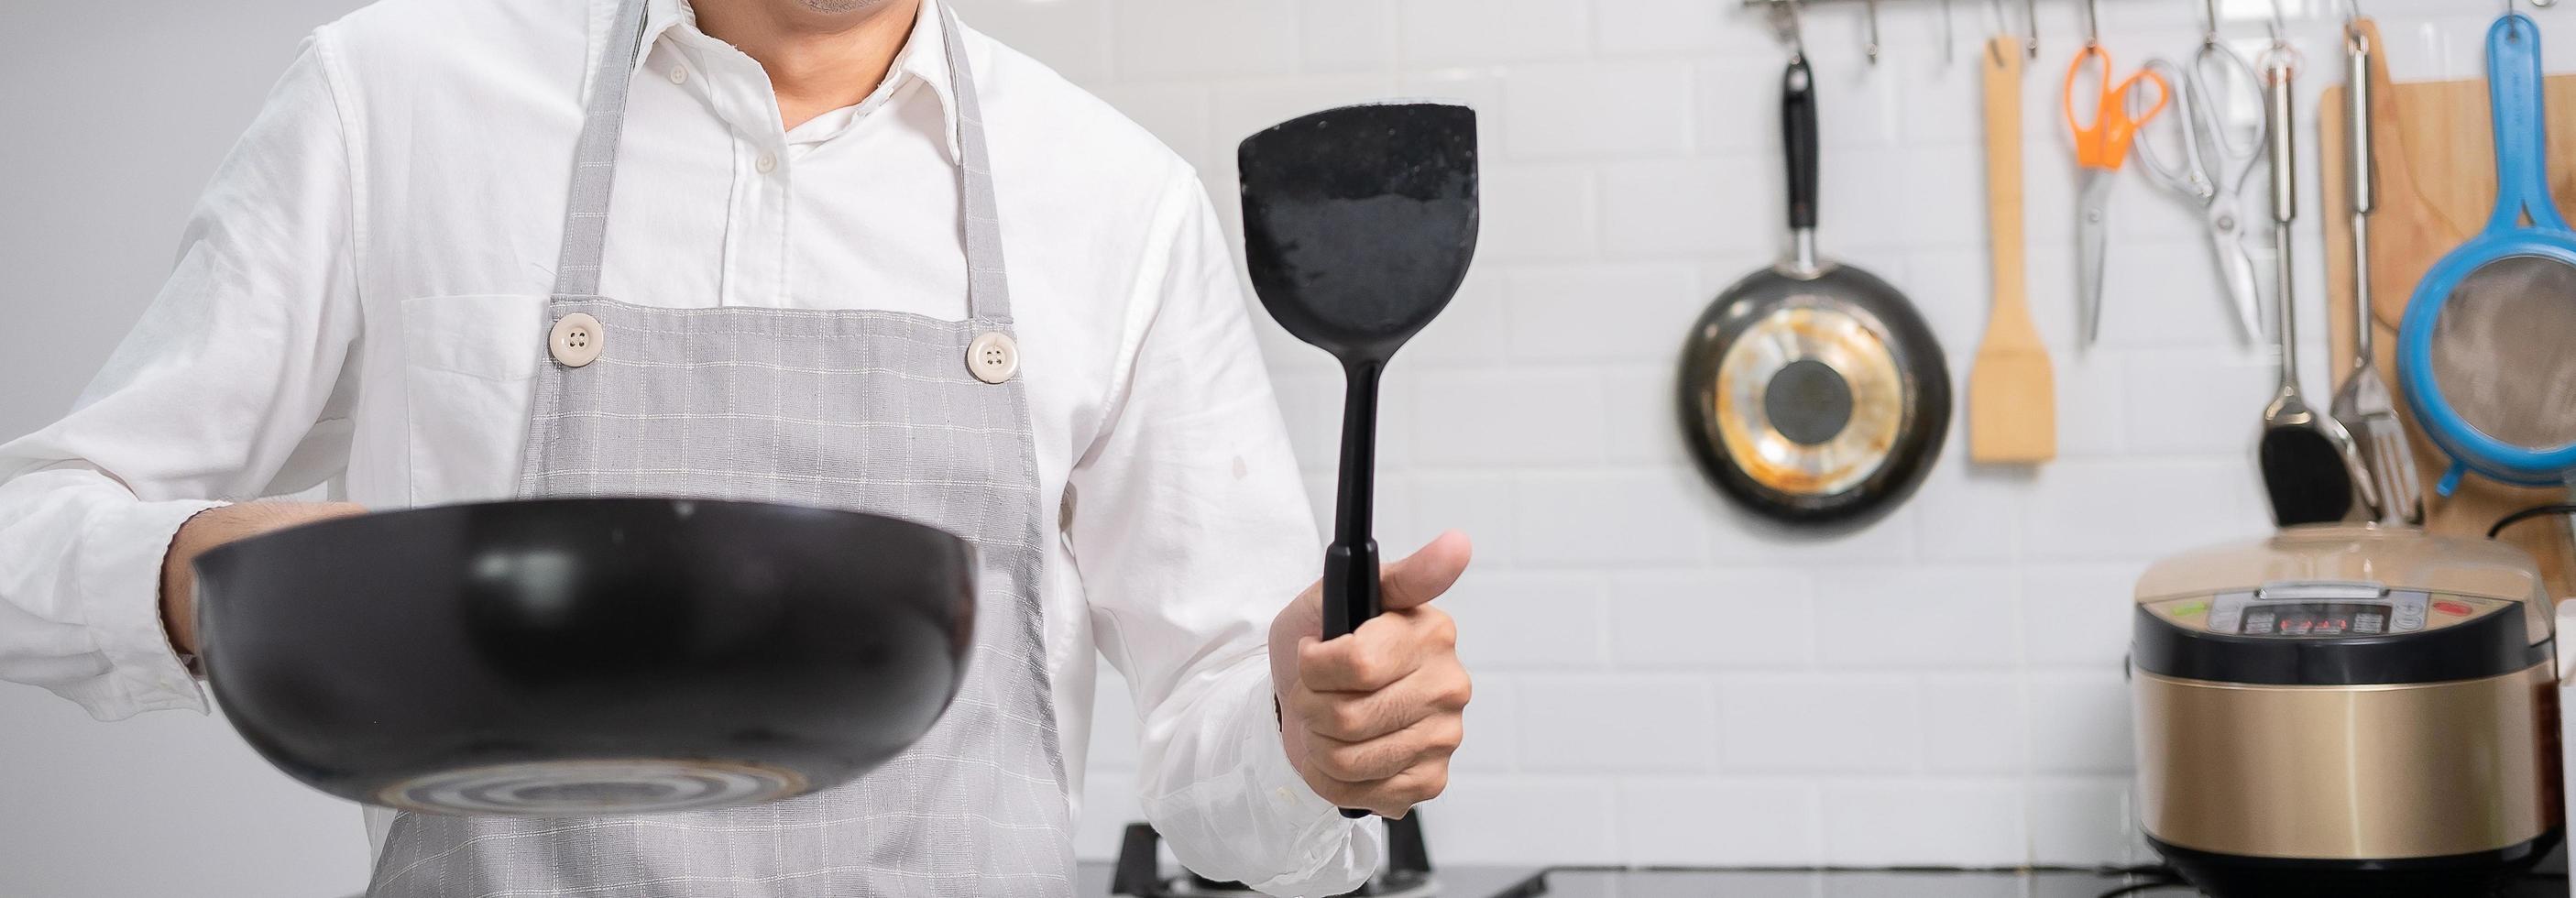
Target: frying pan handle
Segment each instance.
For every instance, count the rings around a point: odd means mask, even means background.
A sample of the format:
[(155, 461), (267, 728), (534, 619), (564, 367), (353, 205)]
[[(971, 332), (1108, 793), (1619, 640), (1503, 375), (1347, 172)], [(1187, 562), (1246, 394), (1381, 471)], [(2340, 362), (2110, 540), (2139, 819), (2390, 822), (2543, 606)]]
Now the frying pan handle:
[(2490, 29), (2487, 49), (2495, 147), (2498, 161), (2499, 199), (2489, 231), (2518, 230), (2526, 213), (2537, 226), (2564, 230), (2567, 226), (2551, 198), (2544, 170), (2546, 155), (2540, 34), (2530, 18), (2514, 12), (2498, 20)]
[(1792, 230), (1811, 230), (1817, 227), (1818, 175), (1819, 171), (1818, 150), (1819, 143), (1813, 77), (1807, 61), (1802, 56), (1791, 59), (1783, 76), (1782, 121), (1788, 179), (1789, 223)]

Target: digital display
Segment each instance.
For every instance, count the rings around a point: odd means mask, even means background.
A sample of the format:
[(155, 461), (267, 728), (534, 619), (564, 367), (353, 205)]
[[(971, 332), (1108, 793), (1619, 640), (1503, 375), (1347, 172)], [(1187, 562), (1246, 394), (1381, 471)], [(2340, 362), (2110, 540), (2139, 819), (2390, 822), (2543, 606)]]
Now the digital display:
[(2347, 603), (2303, 603), (2294, 604), (2253, 605), (2245, 608), (2240, 631), (2241, 635), (2322, 638), (2380, 635), (2390, 631), (2391, 607), (2384, 604)]

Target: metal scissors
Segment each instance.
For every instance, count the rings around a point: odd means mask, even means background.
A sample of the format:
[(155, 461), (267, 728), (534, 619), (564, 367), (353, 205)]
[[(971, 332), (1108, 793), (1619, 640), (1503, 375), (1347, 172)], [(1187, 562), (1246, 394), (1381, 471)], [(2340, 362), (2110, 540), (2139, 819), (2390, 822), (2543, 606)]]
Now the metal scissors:
[(2210, 35), (2206, 36), (2188, 71), (2165, 59), (2150, 60), (2144, 68), (2181, 83), (2173, 119), (2181, 130), (2182, 165), (2173, 165), (2159, 155), (2154, 139), (2137, 140), (2139, 160), (2158, 183), (2202, 205), (2205, 227), (2228, 295), (2248, 341), (2260, 341), (2263, 335), (2255, 263), (2242, 241), (2248, 226), (2239, 194), (2265, 147), (2268, 131), (2262, 115), (2261, 81), (2251, 64)]
[[(2108, 228), (2107, 203), (2138, 129), (2163, 111), (2172, 94), (2169, 82), (2150, 66), (2115, 82), (2111, 58), (2097, 41), (2088, 41), (2076, 56), (2067, 73), (2064, 91), (2065, 116), (2073, 136), (2081, 178), (2078, 210), (2080, 313), (2084, 344), (2090, 346), (2099, 337)], [(2090, 121), (2077, 117), (2078, 84), (2088, 67), (2099, 67), (2099, 96), (2090, 99), (2095, 111)], [(2152, 104), (2139, 97), (2141, 84), (2154, 86)]]

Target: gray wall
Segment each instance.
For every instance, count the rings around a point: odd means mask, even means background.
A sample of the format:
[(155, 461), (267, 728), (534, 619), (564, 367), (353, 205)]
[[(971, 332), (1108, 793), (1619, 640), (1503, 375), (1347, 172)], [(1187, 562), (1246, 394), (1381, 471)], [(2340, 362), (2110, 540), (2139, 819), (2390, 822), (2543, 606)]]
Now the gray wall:
[[(243, 4), (170, 0), (4, 0), (0, 10), (0, 224), (0, 440), (31, 431), (61, 414), (143, 309), (167, 274), (187, 210), (235, 136), (245, 127), (305, 32), (359, 4), (354, 0), (260, 0)], [(76, 706), (35, 688), (0, 682), (0, 895), (9, 898), (107, 898), (143, 895), (314, 898), (352, 894), (364, 886), (367, 849), (356, 808), (295, 786), (258, 760), (219, 718), (164, 712), (111, 726), (93, 722)]]

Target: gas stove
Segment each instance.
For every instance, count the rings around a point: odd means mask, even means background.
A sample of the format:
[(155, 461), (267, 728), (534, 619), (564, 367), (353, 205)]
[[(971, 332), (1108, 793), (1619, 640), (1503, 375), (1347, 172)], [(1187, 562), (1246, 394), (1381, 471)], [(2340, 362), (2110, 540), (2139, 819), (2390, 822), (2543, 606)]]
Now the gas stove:
[[(1539, 868), (1467, 867), (1432, 868), (1418, 811), (1402, 819), (1387, 821), (1388, 861), (1376, 877), (1342, 898), (1531, 898), (1547, 891)], [(1160, 861), (1160, 837), (1150, 825), (1139, 823), (1129, 825), (1105, 894), (1120, 898), (1262, 898), (1260, 894), (1239, 883), (1214, 881), (1179, 868), (1166, 869)], [(1086, 885), (1084, 894), (1101, 894)]]

